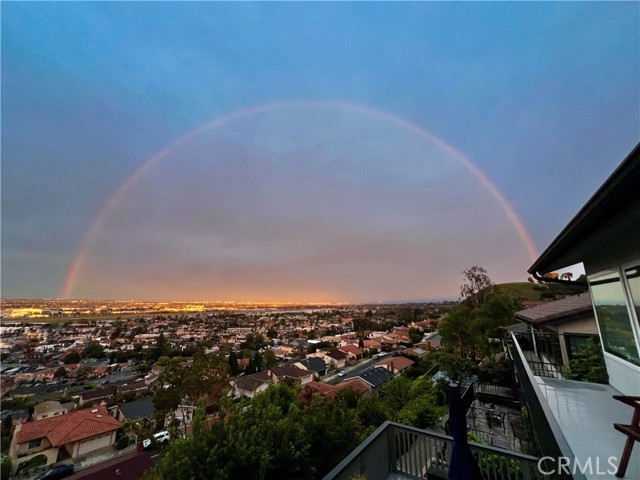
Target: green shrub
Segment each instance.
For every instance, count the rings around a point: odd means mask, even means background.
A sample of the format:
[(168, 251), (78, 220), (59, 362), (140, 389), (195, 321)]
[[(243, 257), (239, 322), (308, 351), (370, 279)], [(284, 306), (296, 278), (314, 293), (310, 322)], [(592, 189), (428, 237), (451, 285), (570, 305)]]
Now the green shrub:
[(127, 435), (123, 435), (116, 443), (116, 448), (117, 450), (121, 450), (129, 446), (129, 438)]
[(47, 458), (45, 454), (41, 454), (33, 457), (27, 461), (20, 463), (18, 467), (18, 471), (24, 470), (28, 470), (37, 467), (42, 466), (47, 464)]

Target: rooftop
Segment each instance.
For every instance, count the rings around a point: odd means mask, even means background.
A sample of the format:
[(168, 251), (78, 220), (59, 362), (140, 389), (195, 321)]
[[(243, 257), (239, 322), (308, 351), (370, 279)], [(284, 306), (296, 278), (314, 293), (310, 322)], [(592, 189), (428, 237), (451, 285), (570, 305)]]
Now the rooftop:
[[(637, 240), (640, 236), (640, 154), (640, 143), (634, 149), (576, 215), (527, 271), (532, 274), (536, 272), (545, 273), (582, 262), (594, 272), (613, 264), (620, 264), (637, 259)], [(607, 248), (614, 245), (616, 248)]]
[(53, 446), (59, 446), (72, 442), (85, 439), (115, 430), (121, 427), (121, 423), (111, 416), (104, 405), (93, 408), (80, 410), (66, 414), (26, 423), (16, 433), (16, 442), (21, 443), (40, 438), (47, 437)]
[(393, 378), (394, 374), (385, 368), (381, 367), (377, 367), (369, 370), (365, 372), (356, 378), (360, 378), (374, 387), (376, 387), (384, 383)]
[(548, 322), (562, 318), (584, 314), (593, 314), (593, 308), (589, 292), (577, 295), (568, 297), (555, 301), (551, 301), (539, 306), (530, 308), (515, 313), (516, 318), (528, 323), (539, 324)]

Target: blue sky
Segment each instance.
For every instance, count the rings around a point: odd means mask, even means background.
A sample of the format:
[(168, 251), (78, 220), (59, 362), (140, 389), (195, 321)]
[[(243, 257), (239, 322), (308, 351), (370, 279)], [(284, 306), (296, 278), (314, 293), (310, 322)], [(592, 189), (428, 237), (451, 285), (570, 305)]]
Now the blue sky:
[[(233, 111), (267, 103), (309, 99), (355, 103), (398, 116), (432, 133), (464, 154), (494, 182), (521, 218), (538, 248), (543, 250), (638, 141), (640, 131), (639, 4), (631, 2), (469, 3), (217, 3), (49, 2), (2, 4), (2, 296), (58, 296), (74, 255), (96, 216), (118, 186), (152, 155), (205, 122)], [(119, 290), (117, 269), (102, 276), (87, 266), (83, 281), (94, 288), (77, 287), (76, 296), (195, 297), (177, 285), (136, 278), (137, 284)], [(408, 296), (456, 296), (460, 276), (436, 283), (419, 277), (417, 270), (406, 277)], [(292, 121), (278, 114), (258, 125), (240, 124), (245, 147), (264, 152), (268, 144), (252, 135), (258, 127), (287, 143), (286, 131), (266, 126), (273, 121)], [(499, 279), (523, 280), (531, 260), (514, 252), (510, 264), (483, 265)], [(325, 291), (330, 300), (385, 299), (385, 284), (350, 291), (347, 279), (340, 283), (341, 294)], [(312, 126), (336, 124), (328, 119), (313, 120), (316, 111), (302, 116), (309, 127), (290, 142), (290, 149), (303, 148), (305, 135), (315, 139)], [(104, 262), (125, 266), (131, 258), (103, 250)], [(395, 259), (397, 279), (401, 279), (409, 261), (401, 256)], [(355, 133), (363, 121), (354, 114), (344, 124)], [(407, 139), (400, 147), (415, 155), (422, 146)], [(270, 294), (300, 300), (289, 286)], [(157, 182), (169, 181), (176, 172), (157, 170)], [(325, 274), (363, 282), (337, 269)], [(232, 271), (234, 278), (251, 280), (251, 272)], [(234, 165), (246, 173), (251, 160), (243, 159)], [(321, 141), (346, 144), (330, 132)], [(479, 250), (477, 263), (496, 261)], [(180, 242), (176, 241), (175, 266), (181, 264)], [(465, 235), (461, 227), (451, 226), (450, 236)], [(370, 120), (368, 137), (375, 138), (376, 121)], [(252, 283), (251, 291), (259, 295), (262, 278)], [(146, 194), (157, 199), (157, 191), (150, 182)], [(388, 187), (401, 195), (403, 181)], [(212, 237), (199, 236), (203, 251)], [(219, 132), (207, 141), (220, 146)], [(243, 295), (221, 290), (222, 297)], [(279, 167), (291, 173), (292, 162)], [(480, 248), (471, 242), (463, 250)], [(410, 161), (404, 175), (412, 176)], [(262, 252), (255, 244), (251, 255)], [(372, 262), (381, 253), (373, 249)], [(187, 267), (179, 275), (190, 276)]]

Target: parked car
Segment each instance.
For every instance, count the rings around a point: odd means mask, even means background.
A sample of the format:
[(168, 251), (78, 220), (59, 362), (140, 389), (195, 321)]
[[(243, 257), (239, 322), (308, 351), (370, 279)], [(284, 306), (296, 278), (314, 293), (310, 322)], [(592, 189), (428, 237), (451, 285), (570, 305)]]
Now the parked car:
[(74, 473), (74, 466), (67, 464), (61, 464), (53, 467), (49, 469), (42, 474), (36, 477), (35, 480), (56, 480), (64, 478), (69, 476)]
[(167, 431), (161, 431), (153, 435), (153, 439), (145, 439), (143, 442), (143, 446), (144, 448), (148, 448), (150, 447), (152, 443), (164, 443), (169, 442), (170, 438), (170, 433)]
[(338, 374), (339, 377), (341, 377), (345, 376), (347, 372), (343, 370), (344, 371), (340, 371)]

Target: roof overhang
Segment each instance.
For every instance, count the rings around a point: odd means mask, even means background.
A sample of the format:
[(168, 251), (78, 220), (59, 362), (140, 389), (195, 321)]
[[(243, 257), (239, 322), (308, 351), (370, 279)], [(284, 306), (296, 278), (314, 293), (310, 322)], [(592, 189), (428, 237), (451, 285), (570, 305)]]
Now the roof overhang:
[(538, 273), (543, 274), (582, 262), (588, 275), (593, 273), (637, 259), (639, 253), (638, 240), (640, 236), (640, 145), (639, 143), (528, 270), (530, 274)]

